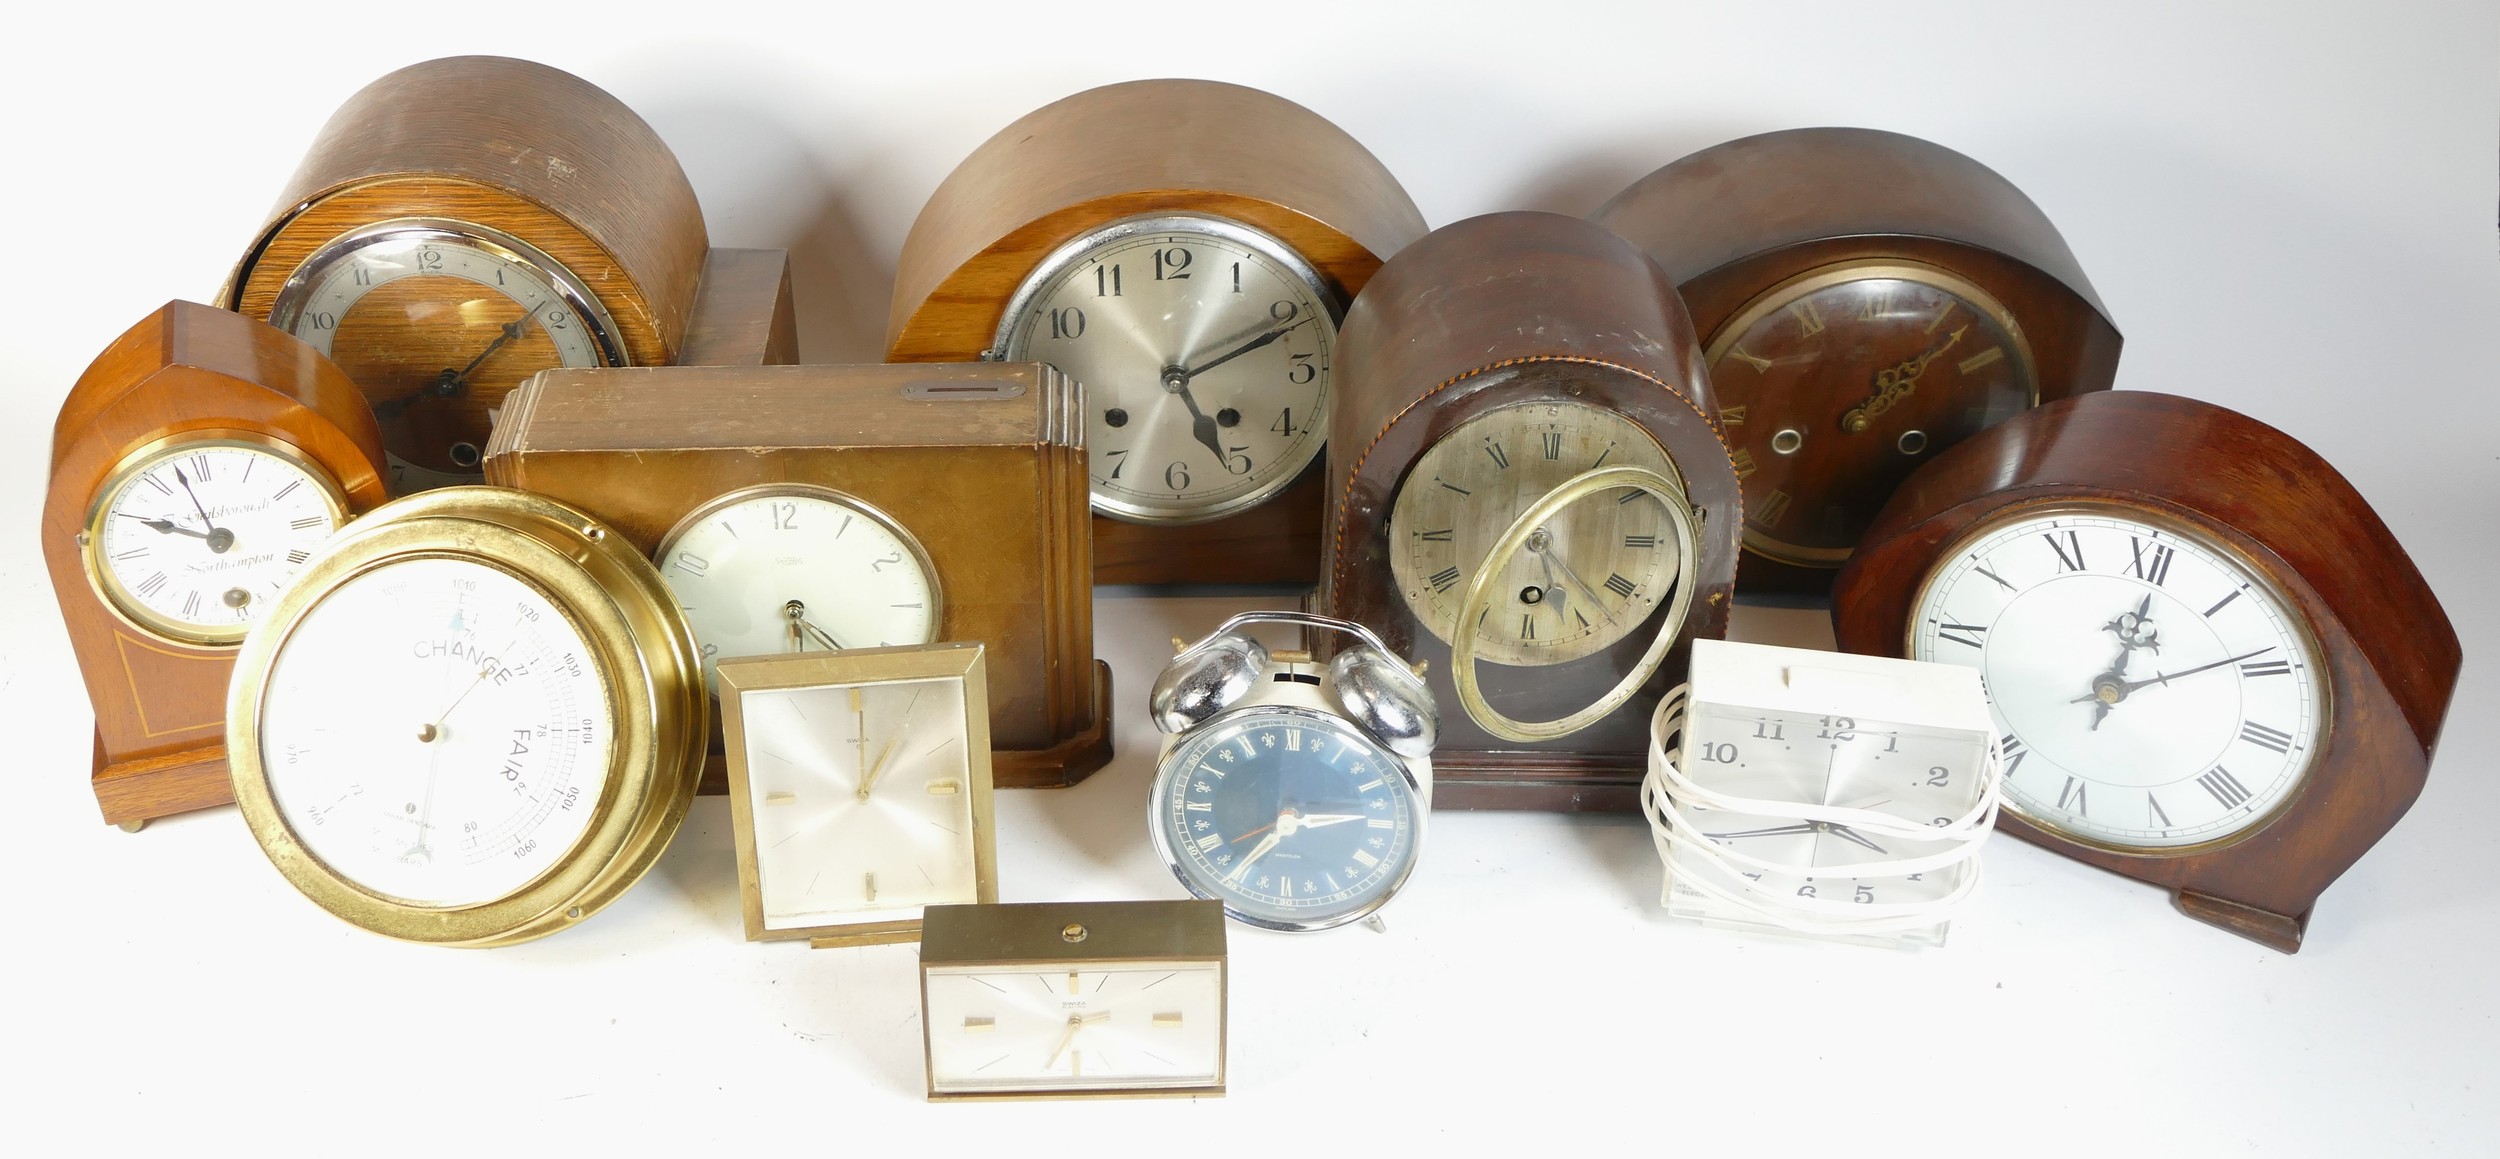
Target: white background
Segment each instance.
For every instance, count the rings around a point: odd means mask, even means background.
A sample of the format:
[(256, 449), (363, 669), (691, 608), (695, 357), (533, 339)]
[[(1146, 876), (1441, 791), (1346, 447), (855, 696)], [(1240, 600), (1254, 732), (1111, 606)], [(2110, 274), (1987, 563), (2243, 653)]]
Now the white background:
[[(0, 817), (7, 955), (0, 966), (0, 1136), (43, 1153), (217, 1141), (320, 1154), (791, 1144), (879, 1154), (1397, 1154), (1532, 1144), (1731, 1154), (2046, 1153), (2492, 1154), (2500, 1132), (2500, 927), (2489, 857), (2500, 803), (2491, 667), (2500, 500), (2497, 207), (2500, 11), (2489, 3), (1535, 3), (1178, 5), (598, 3), (418, 8), (300, 3), (49, 7), (13, 15), (0, 92), (6, 275), (0, 294), (0, 662), (14, 798)], [(2127, 336), (2119, 386), (2182, 393), (2240, 408), (2315, 446), (2373, 501), (2448, 605), (2470, 659), (2429, 789), (2398, 829), (2320, 902), (2305, 951), (2284, 957), (2177, 916), (2161, 893), (2004, 841), (1946, 949), (1908, 954), (1730, 936), (1666, 921), (1646, 832), (1633, 820), (1444, 814), (1389, 928), (1302, 939), (1235, 932), (1231, 1096), (1220, 1101), (924, 1106), (912, 950), (818, 951), (741, 941), (726, 812), (706, 799), (651, 878), (584, 928), (523, 948), (467, 953), (401, 946), (340, 925), (289, 892), (227, 809), (124, 834), (100, 825), (87, 787), (88, 717), (35, 545), (50, 419), (73, 378), (108, 340), (170, 297), (210, 296), (325, 118), (357, 87), (406, 62), (463, 52), (502, 52), (565, 67), (620, 96), (672, 143), (704, 202), (714, 244), (791, 248), (807, 360), (873, 360), (901, 239), (930, 190), (966, 152), (1018, 115), (1083, 87), (1144, 76), (1201, 75), (1268, 88), (1329, 116), (1380, 155), (1435, 225), (1506, 207), (1585, 213), (1631, 180), (1691, 150), (1751, 132), (1828, 123), (1899, 129), (1966, 151), (2022, 186), (2062, 229)], [(1099, 608), (1100, 650), (1119, 668), (1118, 763), (1072, 792), (1008, 794), (998, 812), (1006, 900), (1178, 896), (1143, 831), (1152, 735), (1139, 709), (1168, 636), (1200, 633), (1240, 600), (1111, 600)], [(1740, 633), (1785, 641), (1828, 640), (1818, 614), (1743, 609)]]

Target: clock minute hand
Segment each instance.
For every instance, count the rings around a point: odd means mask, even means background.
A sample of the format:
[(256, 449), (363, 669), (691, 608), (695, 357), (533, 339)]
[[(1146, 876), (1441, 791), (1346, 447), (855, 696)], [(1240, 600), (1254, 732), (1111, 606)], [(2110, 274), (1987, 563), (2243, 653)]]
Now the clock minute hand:
[(1320, 828), (1365, 819), (1365, 814), (1307, 814), (1299, 818), (1298, 829)]
[(2175, 679), (2232, 664), (2273, 650), (2273, 645), (2241, 655), (2230, 657), (2193, 668), (2174, 673), (2158, 673), (2146, 679), (2125, 682), (2119, 686), (2122, 696), (2148, 686), (2158, 684), (2165, 684)]
[(1307, 316), (1300, 321), (1266, 331), (1254, 337), (1242, 345), (1201, 365), (1180, 372), (1184, 380), (1192, 379), (1230, 361), (1273, 343), (1291, 331), (1313, 320), (1313, 316)]
[(1808, 822), (1795, 824), (1721, 833), (1703, 833), (1705, 837), (1716, 840), (1728, 840), (1754, 837), (1804, 834), (1814, 832), (1814, 826)]

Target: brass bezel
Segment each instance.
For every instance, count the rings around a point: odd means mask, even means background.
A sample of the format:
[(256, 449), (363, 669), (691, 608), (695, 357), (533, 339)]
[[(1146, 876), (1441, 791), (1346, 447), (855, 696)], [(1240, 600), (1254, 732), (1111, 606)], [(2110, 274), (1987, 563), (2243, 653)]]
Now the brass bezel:
[(114, 501), (125, 487), (158, 463), (202, 448), (229, 447), (266, 453), (290, 464), (315, 483), (331, 518), (331, 535), (336, 535), (350, 519), (344, 492), (330, 473), (292, 443), (263, 432), (236, 428), (205, 428), (160, 437), (124, 455), (93, 494), (79, 542), (81, 561), (91, 588), (101, 604), (122, 623), (145, 634), (173, 643), (222, 648), (238, 647), (254, 623), (269, 616), (266, 607), (253, 621), (227, 626), (202, 626), (159, 615), (135, 599), (125, 603), (126, 593), (118, 579), (98, 556), (104, 539), (102, 521), (109, 517)]
[[(759, 484), (730, 490), (707, 500), (679, 519), (661, 539), (651, 558), (656, 568), (665, 568), (665, 561), (684, 534), (720, 512), (752, 500), (780, 496), (803, 496), (852, 510), (886, 529), (907, 547), (929, 590), (929, 638), (916, 643), (935, 643), (944, 631), (945, 594), (941, 578), (925, 548), (916, 535), (878, 507), (844, 491), (812, 483), (784, 482)], [(716, 696), (717, 690), (707, 673), (706, 686)], [(702, 642), (697, 636), (698, 660)]]
[(2231, 832), (2198, 843), (2173, 846), (2128, 845), (2077, 832), (2024, 808), (2009, 790), (2003, 794), (2002, 810), (2047, 833), (2074, 844), (2118, 854), (2167, 860), (2205, 854), (2257, 836), (2282, 816), (2307, 792), (2323, 756), (2331, 748), (2335, 707), (2333, 670), (2325, 664), (2315, 631), (2300, 606), (2246, 550), (2191, 517), (2144, 500), (2113, 501), (2063, 496), (2018, 502), (1994, 510), (1949, 541), (1915, 591), (1903, 632), (1903, 657), (1915, 656), (1917, 618), (1946, 563), (1958, 557), (1967, 546), (2013, 523), (2069, 514), (2093, 518), (2113, 518), (2154, 526), (2193, 542), (2229, 560), (2287, 616), (2309, 669), (2318, 674), (2317, 728), (2306, 761), (2295, 774), (2294, 782), (2271, 807)]
[[(939, 905), (938, 929), (923, 943), (919, 973), (927, 1099), (932, 1102), (1029, 1101), (1049, 1099), (1219, 1097), (1225, 1093), (1229, 1048), (1229, 985), (1231, 978), (1224, 911), (1220, 900)], [(1219, 1020), (1214, 1081), (1208, 1085), (939, 1092), (929, 1050), (928, 979), (933, 968), (954, 971), (1016, 971), (1036, 967), (1081, 967), (1155, 963), (1211, 963), (1217, 971), (1217, 1016)], [(1060, 931), (1072, 924), (1088, 929), (1082, 940), (1070, 941)]]
[(997, 902), (994, 796), (984, 645), (968, 642), (941, 643), (732, 659), (717, 664), (726, 765), (745, 934), (749, 941), (807, 940), (815, 948), (918, 942), (923, 922), (920, 917), (783, 929), (766, 929), (743, 722), (744, 697), (749, 693), (951, 680), (962, 685), (965, 716), (963, 734), (971, 815), (975, 899), (983, 905)]
[[(422, 493), (378, 508), (322, 551), (242, 644), (228, 698), (229, 754), (236, 797), (249, 827), (282, 875), (315, 902), (347, 922), (402, 940), (471, 947), (512, 944), (551, 934), (605, 906), (648, 871), (682, 822), (702, 771), (707, 714), (690, 633), (655, 569), (621, 537), (570, 507), (528, 493), (498, 488), (458, 487)], [(608, 698), (612, 743), (608, 768), (584, 835), (536, 879), (505, 897), (475, 906), (418, 906), (370, 892), (310, 854), (278, 811), (260, 749), (264, 684), (304, 616), (341, 584), (399, 562), (430, 558), (453, 559), (495, 569), (540, 592), (583, 637)]]
[[(1998, 325), (2011, 338), (2029, 407), (2040, 405), (2038, 373), (2028, 338), (2017, 320), (1994, 295), (1969, 280), (1940, 267), (1896, 257), (1858, 258), (1817, 267), (1780, 281), (1752, 298), (1712, 335), (1704, 351), (1704, 364), (1714, 375), (1721, 361), (1755, 324), (1807, 296), (1837, 285), (1858, 281), (1899, 280), (1918, 282), (1954, 296)], [(1853, 549), (1809, 548), (1786, 543), (1746, 527), (1741, 530), (1744, 549), (1769, 559), (1799, 567), (1833, 569), (1845, 564)]]

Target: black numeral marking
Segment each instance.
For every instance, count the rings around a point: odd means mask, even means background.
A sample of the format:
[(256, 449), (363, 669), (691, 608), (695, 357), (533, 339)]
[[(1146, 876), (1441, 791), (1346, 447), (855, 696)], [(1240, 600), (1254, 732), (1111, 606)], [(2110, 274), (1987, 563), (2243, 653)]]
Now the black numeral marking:
[(2009, 733), (2002, 736), (2000, 743), (2000, 750), (2003, 763), (2002, 776), (2009, 778), (2015, 775), (2022, 761), (2027, 755), (2027, 748), (2020, 737)]
[(325, 518), (317, 516), (299, 518), (291, 521), (289, 527), (294, 530), (309, 530), (322, 527), (326, 522)]
[(2212, 770), (2198, 778), (2198, 783), (2204, 788), (2226, 809), (2238, 807), (2251, 799), (2251, 793), (2223, 767), (2217, 765)]
[(282, 500), (298, 488), (301, 484), (301, 480), (290, 481), (290, 482), (273, 495), (273, 500)]
[(137, 593), (143, 596), (151, 596), (167, 585), (168, 578), (163, 572), (154, 573), (147, 579), (141, 582), (136, 588)]
[(2243, 662), (2240, 666), (2243, 678), (2289, 675), (2292, 667), (2287, 661), (2274, 660), (2272, 661), (2255, 661)]
[(2147, 809), (2147, 823), (2155, 828), (2165, 830), (2172, 827), (2173, 822), (2159, 804), (2157, 799), (2148, 791), (2146, 799)]
[(2084, 571), (2084, 555), (2081, 549), (2078, 532), (2071, 530), (2063, 531), (2065, 542), (2061, 545), (2056, 532), (2043, 533), (2042, 537), (2051, 547), (2058, 559), (2061, 571)]
[(1658, 538), (1654, 536), (1626, 536), (1624, 542), (1625, 548), (1654, 549), (1658, 544)]
[(1636, 591), (1635, 583), (1617, 573), (1610, 576), (1603, 586), (1621, 597), (1628, 598)]
[(1427, 542), (1451, 542), (1454, 529), (1445, 529), (1441, 530), (1430, 530), (1419, 532), (1418, 535), (1421, 540)]
[(2244, 722), (2239, 734), (2239, 739), (2279, 753), (2287, 753), (2293, 738), (2290, 733), (2252, 722)]
[(1940, 639), (1968, 646), (1977, 649), (1983, 649), (1982, 635), (1987, 631), (1988, 626), (1956, 623), (1942, 623), (1937, 626)]
[(1072, 339), (1082, 337), (1086, 327), (1086, 316), (1079, 307), (1065, 307), (1049, 311), (1050, 337), (1054, 339)]
[(1460, 579), (1460, 570), (1453, 565), (1428, 577), (1428, 581), (1436, 592), (1448, 592)]
[(1436, 479), (1435, 482), (1442, 487), (1462, 496), (1469, 496), (1473, 492), (1442, 480)]
[(1974, 568), (1977, 572), (1991, 580), (2007, 591), (2016, 591), (2019, 589), (1984, 565)]
[(1545, 460), (1554, 461), (1559, 459), (1563, 437), (1559, 432), (1545, 432), (1540, 435), (1542, 453)]
[(1534, 640), (1536, 637), (1532, 614), (1523, 612), (1520, 639), (1524, 641)]
[(2131, 554), (2129, 573), (2158, 587), (2164, 583), (2173, 553), (2169, 546), (2156, 543), (2150, 545), (2149, 555), (2146, 542), (2130, 536)]
[(1097, 284), (1097, 297), (1114, 296), (1122, 296), (1121, 267), (1115, 264), (1107, 267), (1096, 265)]
[(2058, 801), (2058, 808), (2083, 816), (2088, 816), (2087, 785), (2070, 775), (2061, 789)]
[(2202, 613), (2205, 617), (2210, 618), (2239, 597), (2244, 588), (2235, 589), (2227, 594), (2219, 601)]
[(1500, 444), (1488, 442), (1485, 446), (1487, 452), (1500, 469), (1506, 469), (1511, 463), (1504, 449)]
[(288, 550), (287, 557), (289, 564), (301, 565), (309, 559), (309, 552), (301, 549)]
[(187, 594), (181, 614), (187, 619), (196, 619), (201, 601), (200, 591), (194, 590)]
[(1192, 277), (1187, 271), (1194, 259), (1194, 254), (1184, 247), (1175, 246), (1166, 248), (1159, 248), (1154, 252), (1155, 280), (1184, 280)]

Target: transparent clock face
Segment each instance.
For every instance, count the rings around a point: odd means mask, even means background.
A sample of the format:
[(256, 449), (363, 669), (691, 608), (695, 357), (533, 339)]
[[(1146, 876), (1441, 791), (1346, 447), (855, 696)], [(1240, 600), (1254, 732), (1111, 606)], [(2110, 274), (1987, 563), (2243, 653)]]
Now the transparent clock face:
[[(1445, 643), (1452, 638), (1465, 589), (1505, 530), (1528, 508), (1576, 475), (1603, 466), (1637, 465), (1679, 479), (1662, 448), (1645, 431), (1612, 411), (1578, 403), (1525, 403), (1496, 409), (1457, 426), (1420, 456), (1399, 488), (1387, 526), (1393, 575), (1413, 614)], [(1622, 639), (1669, 602), (1686, 569), (1672, 520), (1680, 516), (1652, 494), (1620, 489), (1596, 494), (1563, 510), (1534, 534), (1504, 570), (1478, 636), (1479, 659), (1514, 667), (1552, 665), (1594, 654)]]
[(1158, 848), (1194, 895), (1223, 901), (1228, 917), (1280, 930), (1323, 928), (1356, 919), (1384, 904), (1412, 871), (1421, 837), (1420, 805), (1395, 756), (1339, 718), (1297, 708), (1269, 707), (1234, 712), (1209, 721), (1166, 757), (1156, 781), (1151, 821)]
[(288, 449), (233, 440), (209, 439), (169, 443), (130, 462), (110, 485), (89, 525), (89, 558), (99, 589), (124, 617), (154, 633), (193, 643), (237, 642), (346, 517), (336, 487)]
[(466, 558), (425, 556), (387, 562), (337, 584), (304, 614), (280, 646), (261, 696), (261, 761), (278, 814), (310, 856), (367, 893), (411, 905), (446, 909), (481, 905), (513, 895), (557, 866), (581, 841), (608, 781), (615, 740), (615, 703), (591, 646), (574, 622), (539, 589), (493, 564)]
[(589, 290), (546, 255), (507, 235), (468, 223), (411, 219), (369, 225), (326, 245), (289, 278), (273, 307), (271, 321), (324, 353), (361, 387), (382, 427), (394, 494), (481, 481), (484, 448), (503, 398), (529, 376), (543, 369), (625, 364), (614, 326)]
[(974, 791), (967, 750), (964, 686), (958, 677), (743, 691), (741, 709), (745, 793), (765, 930), (797, 930), (852, 923), (917, 919), (924, 905), (978, 903)]
[(1015, 968), (935, 966), (925, 971), (925, 1006), (931, 1087), (934, 1094), (1213, 1086), (1221, 1077), (1223, 979), (1221, 962), (1088, 962)]
[[(1987, 738), (1979, 734), (1846, 717), (1751, 710), (1704, 703), (1696, 707), (1686, 731), (1684, 773), (1693, 782), (1716, 793), (1785, 804), (1825, 805), (1887, 814), (1916, 824), (1944, 827), (1972, 810), (1983, 788)], [(1780, 867), (1731, 866), (1756, 889), (1788, 897), (1889, 905), (1939, 901), (1951, 894), (1971, 867), (1968, 863), (1933, 873), (1865, 877), (1818, 867), (1922, 857), (1949, 851), (1950, 842), (1912, 840), (1861, 831), (1846, 824), (1713, 809), (1682, 801), (1677, 806), (1710, 843)], [(1695, 873), (1710, 871), (1680, 853), (1678, 864)]]
[(937, 577), (918, 541), (878, 511), (840, 492), (796, 485), (735, 492), (689, 516), (662, 546), (655, 557), (700, 646), (706, 680), (715, 687), (718, 659), (796, 652), (921, 644), (935, 641), (941, 620)]
[(1264, 501), (1293, 480), (1315, 457), (1325, 442), (1338, 305), (1310, 265), (1273, 237), (1232, 222), (1192, 214), (1121, 221), (1071, 243), (1047, 259), (1010, 305), (997, 345), (1007, 360), (1048, 362), (1085, 386), (1092, 503), (1101, 513), (1138, 522), (1184, 524), (1218, 518)]
[(1947, 554), (1919, 594), (1908, 639), (1911, 658), (1978, 667), (2005, 745), (2007, 805), (2046, 828), (2104, 846), (2159, 851), (2202, 846), (2247, 834), (2271, 817), (2297, 789), (2324, 743), (2331, 714), (2315, 641), (2294, 608), (2235, 551), (2190, 527), (2126, 507), (2024, 510), (1979, 527)]

